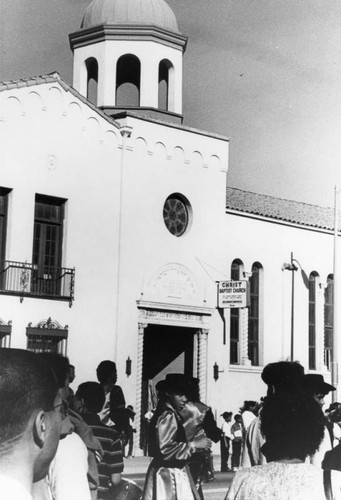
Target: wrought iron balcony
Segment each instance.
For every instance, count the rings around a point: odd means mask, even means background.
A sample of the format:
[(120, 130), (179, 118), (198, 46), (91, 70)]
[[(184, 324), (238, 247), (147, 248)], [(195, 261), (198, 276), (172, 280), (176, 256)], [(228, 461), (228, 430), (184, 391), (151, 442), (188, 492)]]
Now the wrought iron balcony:
[(0, 262), (0, 294), (16, 295), (20, 296), (21, 303), (24, 297), (48, 298), (49, 299), (69, 301), (70, 308), (75, 297), (74, 296), (75, 268), (47, 268), (49, 267), (40, 268), (34, 264), (6, 260)]

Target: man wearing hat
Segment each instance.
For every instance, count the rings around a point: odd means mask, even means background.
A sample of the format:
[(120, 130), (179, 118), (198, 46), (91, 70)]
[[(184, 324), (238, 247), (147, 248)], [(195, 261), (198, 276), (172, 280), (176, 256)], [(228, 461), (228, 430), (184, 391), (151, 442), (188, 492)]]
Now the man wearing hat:
[[(325, 403), (324, 399), (327, 394), (332, 391), (336, 390), (335, 387), (325, 382), (323, 376), (319, 374), (308, 374), (304, 376), (304, 387), (308, 394), (310, 394), (320, 406), (322, 410)], [(328, 422), (326, 418), (326, 423), (324, 432), (324, 436), (319, 448), (314, 455), (310, 457), (310, 462), (316, 465), (321, 466), (322, 462), (327, 451), (329, 451), (333, 448), (332, 443), (333, 439), (327, 425)]]
[(316, 401), (318, 402), (322, 409), (325, 403), (324, 399), (327, 394), (332, 391), (336, 390), (336, 388), (329, 384), (325, 382), (323, 376), (319, 374), (308, 374), (304, 376), (304, 386), (307, 392), (311, 394)]
[(157, 408), (150, 424), (149, 443), (149, 454), (154, 458), (149, 466), (146, 477), (143, 495), (143, 500), (201, 500), (192, 478), (187, 463), (195, 451), (211, 449), (211, 441), (206, 437), (195, 438), (191, 440), (187, 439), (180, 412), (184, 409), (191, 392), (191, 388), (188, 378), (181, 374), (167, 374), (163, 387), (164, 399)]

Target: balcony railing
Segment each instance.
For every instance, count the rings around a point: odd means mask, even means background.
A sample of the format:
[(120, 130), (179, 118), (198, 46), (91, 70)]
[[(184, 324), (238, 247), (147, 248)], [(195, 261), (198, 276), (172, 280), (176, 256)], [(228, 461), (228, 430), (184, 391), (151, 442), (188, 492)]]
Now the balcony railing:
[(58, 300), (68, 300), (71, 307), (74, 296), (75, 270), (71, 268), (40, 268), (34, 264), (6, 260), (0, 263), (0, 294), (18, 295), (22, 301), (25, 296), (30, 297), (46, 298)]

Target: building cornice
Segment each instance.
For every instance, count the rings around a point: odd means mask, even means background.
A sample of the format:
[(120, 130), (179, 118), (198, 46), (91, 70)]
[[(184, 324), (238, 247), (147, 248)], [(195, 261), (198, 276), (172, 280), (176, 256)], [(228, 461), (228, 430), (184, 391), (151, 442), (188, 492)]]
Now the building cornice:
[(110, 40), (137, 41), (153, 41), (185, 52), (187, 43), (187, 37), (178, 33), (176, 33), (151, 25), (99, 25), (93, 27), (76, 31), (69, 35), (70, 46), (73, 51), (76, 48)]
[[(152, 119), (169, 122), (174, 124), (181, 125), (183, 120), (183, 116), (181, 114), (157, 108), (141, 106), (137, 106), (135, 107), (129, 107), (129, 112), (135, 115), (138, 115), (148, 119)], [(127, 110), (127, 107), (124, 108), (116, 106), (100, 106), (99, 108), (108, 115), (113, 117), (114, 119), (125, 118)]]
[(199, 135), (222, 141), (229, 143), (230, 139), (227, 137), (217, 134), (191, 127), (186, 125), (173, 123), (144, 116), (127, 110), (113, 115), (114, 120), (121, 124), (122, 119), (124, 121), (131, 119), (148, 122), (166, 127), (172, 128)]
[(215, 310), (209, 307), (204, 307), (191, 305), (177, 304), (159, 302), (140, 300), (136, 301), (138, 309), (154, 310), (163, 311), (172, 311), (182, 313), (187, 313), (202, 316), (211, 316)]

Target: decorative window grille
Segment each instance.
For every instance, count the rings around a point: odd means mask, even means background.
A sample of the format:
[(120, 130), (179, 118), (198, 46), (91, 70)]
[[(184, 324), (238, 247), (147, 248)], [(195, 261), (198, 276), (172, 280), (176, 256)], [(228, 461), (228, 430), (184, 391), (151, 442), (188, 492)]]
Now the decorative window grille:
[(40, 321), (36, 326), (33, 327), (31, 322), (26, 329), (27, 343), (27, 349), (36, 353), (43, 352), (52, 352), (61, 354), (65, 356), (67, 353), (68, 326), (62, 327), (58, 322), (48, 318), (49, 319)]
[(11, 339), (12, 325), (11, 321), (10, 321), (6, 324), (0, 317), (0, 348), (6, 348), (10, 347), (11, 343)]

